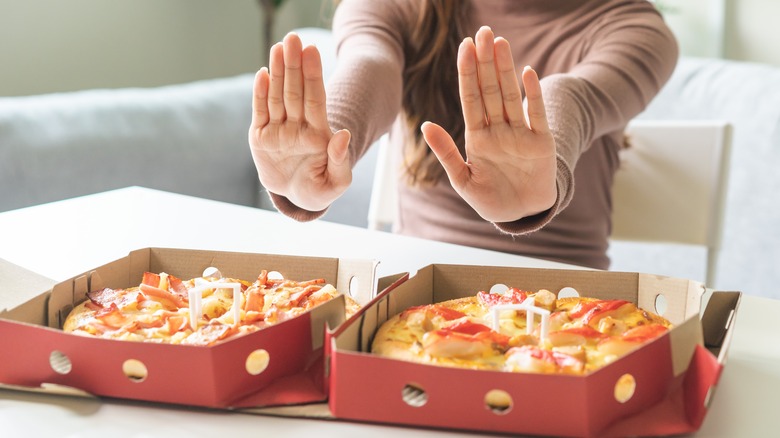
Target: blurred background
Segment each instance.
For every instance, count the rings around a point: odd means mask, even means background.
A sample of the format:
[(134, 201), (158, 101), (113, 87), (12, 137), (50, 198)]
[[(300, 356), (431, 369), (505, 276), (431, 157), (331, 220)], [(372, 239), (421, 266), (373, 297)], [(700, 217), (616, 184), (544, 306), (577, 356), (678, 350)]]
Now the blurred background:
[[(266, 19), (273, 23), (271, 40), (278, 41), (289, 29), (311, 26), (329, 28), (334, 6), (333, 0), (68, 0), (0, 0), (0, 96), (18, 96), (95, 88), (136, 87), (158, 86), (228, 76), (255, 71), (265, 63)], [(760, 0), (660, 0), (655, 2), (662, 11), (678, 37), (684, 55), (721, 58), (780, 65), (780, 28), (775, 21), (780, 14), (780, 2)], [(270, 15), (264, 4), (277, 5)]]

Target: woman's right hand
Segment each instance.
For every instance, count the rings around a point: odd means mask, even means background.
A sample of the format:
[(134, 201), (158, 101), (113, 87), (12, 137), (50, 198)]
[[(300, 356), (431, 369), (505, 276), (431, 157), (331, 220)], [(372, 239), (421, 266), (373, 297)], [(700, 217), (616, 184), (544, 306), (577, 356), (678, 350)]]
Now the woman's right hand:
[(319, 51), (313, 46), (303, 47), (300, 39), (295, 33), (289, 33), (282, 42), (273, 46), (270, 53), (270, 70), (264, 67), (257, 73), (254, 84), (252, 123), (249, 130), (249, 141), (253, 158), (261, 184), (270, 192), (284, 197), (300, 208), (311, 211), (322, 211), (345, 192), (351, 182), (352, 176), (349, 149), (350, 134), (346, 129), (333, 133), (328, 124), (326, 109), (326, 97)]

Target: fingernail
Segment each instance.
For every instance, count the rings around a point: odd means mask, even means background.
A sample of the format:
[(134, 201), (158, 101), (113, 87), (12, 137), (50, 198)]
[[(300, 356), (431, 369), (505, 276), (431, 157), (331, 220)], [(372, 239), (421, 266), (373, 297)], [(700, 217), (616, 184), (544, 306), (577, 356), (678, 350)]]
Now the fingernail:
[(532, 67), (529, 65), (527, 65), (523, 68), (523, 72), (530, 70), (532, 70)]

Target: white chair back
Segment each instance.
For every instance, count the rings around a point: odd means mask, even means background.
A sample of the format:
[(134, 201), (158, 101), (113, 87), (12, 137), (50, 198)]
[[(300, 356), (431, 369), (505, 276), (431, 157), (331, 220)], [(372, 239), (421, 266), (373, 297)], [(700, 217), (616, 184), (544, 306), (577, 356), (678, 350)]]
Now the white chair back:
[(388, 134), (384, 134), (380, 139), (375, 147), (379, 148), (376, 160), (375, 173), (369, 205), (368, 212), (368, 229), (390, 231), (396, 219), (397, 208), (397, 170), (393, 164), (394, 162), (390, 148)]
[(628, 241), (682, 244), (704, 246), (708, 250), (704, 281), (710, 286), (714, 285), (718, 254), (721, 244), (731, 138), (731, 126), (723, 121), (662, 121), (634, 120), (626, 129), (628, 147), (620, 151), (620, 166), (615, 176), (613, 188), (613, 226), (611, 239), (615, 241)]
[[(611, 237), (612, 241), (628, 241), (706, 246), (707, 257), (704, 282), (710, 286), (714, 285), (717, 263), (721, 242), (731, 140), (731, 125), (721, 121), (660, 121), (634, 120), (627, 126), (626, 133), (630, 146), (620, 152), (621, 165), (616, 174), (613, 189), (613, 228)], [(397, 171), (386, 134), (380, 141), (368, 214), (368, 228), (378, 230), (389, 230), (396, 219), (397, 209)]]

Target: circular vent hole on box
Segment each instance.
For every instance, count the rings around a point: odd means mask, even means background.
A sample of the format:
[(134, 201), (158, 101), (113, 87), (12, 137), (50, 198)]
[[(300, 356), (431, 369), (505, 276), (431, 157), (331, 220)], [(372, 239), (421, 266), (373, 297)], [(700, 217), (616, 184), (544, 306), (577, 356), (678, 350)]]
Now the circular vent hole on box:
[(135, 359), (129, 359), (124, 362), (122, 366), (122, 370), (126, 377), (132, 381), (137, 383), (142, 382), (148, 377), (148, 372), (147, 368), (144, 363), (139, 360)]
[(284, 277), (280, 272), (276, 271), (270, 271), (269, 273), (268, 271), (267, 278), (270, 280), (282, 280), (285, 278)]
[(614, 388), (614, 396), (617, 401), (621, 403), (625, 403), (630, 400), (633, 396), (635, 392), (636, 388), (636, 381), (634, 377), (630, 374), (623, 374), (617, 381)]
[(575, 288), (571, 287), (563, 287), (558, 293), (558, 298), (566, 298), (579, 297), (580, 295), (578, 291)]
[(661, 294), (658, 294), (655, 299), (654, 303), (655, 311), (658, 315), (663, 316), (667, 312), (668, 308), (668, 301), (665, 295)]
[(202, 274), (202, 277), (209, 278), (222, 278), (222, 276), (221, 271), (217, 268), (212, 266), (205, 268)]
[(426, 404), (428, 400), (428, 396), (426, 392), (421, 385), (414, 383), (408, 383), (402, 390), (402, 398), (404, 402), (413, 407), (420, 407)]
[(270, 354), (266, 350), (262, 349), (258, 349), (251, 352), (247, 357), (245, 364), (246, 371), (251, 375), (258, 375), (265, 371), (269, 365), (270, 359)]
[(504, 415), (510, 412), (513, 406), (513, 400), (510, 394), (504, 390), (494, 389), (488, 392), (487, 392), (484, 399), (486, 408), (498, 415)]
[(357, 297), (360, 285), (359, 280), (357, 276), (350, 277), (348, 294), (352, 297)]
[(508, 286), (504, 284), (495, 284), (490, 288), (489, 292), (503, 295), (504, 294), (509, 290)]
[(52, 351), (49, 357), (49, 362), (51, 367), (56, 373), (64, 375), (70, 373), (72, 370), (72, 365), (71, 361), (68, 356), (61, 352), (56, 350)]

